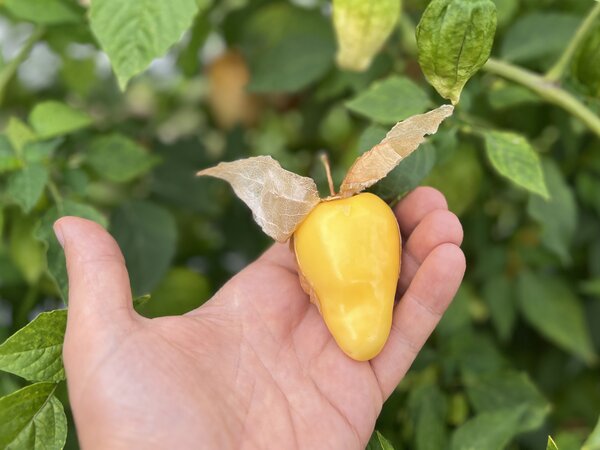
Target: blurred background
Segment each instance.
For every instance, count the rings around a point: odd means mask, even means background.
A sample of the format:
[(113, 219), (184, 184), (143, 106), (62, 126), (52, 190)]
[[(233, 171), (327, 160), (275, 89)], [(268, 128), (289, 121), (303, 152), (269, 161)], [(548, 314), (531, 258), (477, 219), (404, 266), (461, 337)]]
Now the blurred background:
[[(271, 244), (253, 220), (250, 212), (223, 181), (195, 178), (195, 172), (218, 162), (267, 153), (289, 170), (313, 177), (326, 195), (325, 175), (317, 154), (328, 152), (337, 184), (355, 158), (380, 140), (394, 122), (445, 103), (425, 81), (416, 59), (414, 29), (428, 1), (404, 0), (400, 19), (390, 38), (366, 71), (357, 73), (340, 70), (335, 63), (336, 40), (331, 21), (331, 2), (315, 0), (208, 0), (181, 40), (122, 91), (86, 20), (87, 2), (69, 2), (70, 20), (43, 23), (8, 0), (0, 9), (0, 321), (2, 341), (43, 311), (65, 307), (60, 294), (61, 269), (56, 266), (48, 225), (59, 211), (83, 214), (106, 224), (124, 250), (135, 296), (152, 293), (151, 300), (138, 308), (146, 317), (181, 314), (198, 306)], [(464, 249), (468, 263), (466, 279), (447, 315), (404, 381), (383, 408), (377, 428), (397, 449), (444, 449), (457, 432), (500, 433), (498, 448), (544, 449), (548, 434), (555, 436), (561, 450), (579, 449), (593, 428), (600, 412), (600, 379), (597, 362), (600, 333), (600, 138), (573, 116), (530, 91), (484, 70), (469, 81), (454, 116), (390, 178), (374, 189), (391, 203), (419, 184), (440, 188), (465, 227)], [(542, 73), (553, 65), (595, 3), (588, 0), (495, 0), (499, 21), (492, 56)], [(525, 137), (542, 158), (545, 180), (553, 199), (547, 201), (507, 181), (490, 164), (480, 130), (509, 130)], [(567, 69), (561, 85), (597, 114), (600, 110), (600, 51), (598, 23)], [(21, 196), (23, 185), (13, 178), (21, 166), (14, 153), (26, 148), (43, 181), (36, 199)], [(7, 395), (25, 384), (20, 377), (0, 372), (0, 395)], [(55, 101), (69, 108), (69, 126), (51, 124), (55, 106)], [(506, 411), (525, 409), (527, 420), (513, 421)], [(70, 420), (67, 448), (77, 448), (75, 431)], [(65, 384), (58, 392), (68, 414)]]

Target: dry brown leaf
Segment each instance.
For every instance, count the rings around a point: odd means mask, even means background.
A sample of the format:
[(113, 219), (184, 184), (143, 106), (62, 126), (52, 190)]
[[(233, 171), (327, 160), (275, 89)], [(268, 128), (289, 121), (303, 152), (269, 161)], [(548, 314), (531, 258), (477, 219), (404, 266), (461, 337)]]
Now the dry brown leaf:
[(341, 186), (339, 195), (344, 198), (354, 195), (371, 186), (383, 178), (405, 158), (418, 148), (421, 143), (425, 140), (425, 136), (436, 133), (441, 122), (452, 114), (454, 108), (450, 105), (444, 105), (436, 109), (423, 114), (413, 116), (395, 125), (381, 142), (370, 150), (359, 157), (349, 170)]
[(294, 232), (296, 228), (320, 201), (316, 184), (311, 178), (303, 177), (282, 168), (279, 163), (269, 156), (259, 156), (219, 164), (215, 167), (200, 171), (197, 175), (206, 175), (222, 179), (229, 182), (237, 196), (249, 206), (256, 221), (267, 235), (279, 242), (286, 242)]

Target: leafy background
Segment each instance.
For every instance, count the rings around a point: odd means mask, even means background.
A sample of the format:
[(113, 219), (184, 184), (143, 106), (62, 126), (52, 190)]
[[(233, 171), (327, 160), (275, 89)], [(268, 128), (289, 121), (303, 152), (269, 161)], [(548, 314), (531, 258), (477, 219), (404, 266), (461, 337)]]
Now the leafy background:
[[(136, 302), (138, 310), (149, 317), (182, 313), (196, 307), (269, 245), (244, 206), (222, 182), (194, 177), (196, 171), (220, 161), (261, 154), (272, 154), (287, 169), (314, 177), (325, 192), (324, 174), (316, 154), (328, 150), (338, 183), (354, 158), (380, 140), (391, 124), (444, 102), (425, 80), (417, 62), (414, 30), (428, 1), (405, 0), (397, 27), (367, 71), (357, 74), (336, 68), (330, 2), (318, 0), (137, 0), (79, 0), (0, 0), (0, 339), (10, 338), (0, 346), (0, 448), (77, 448), (61, 363), (61, 347), (66, 319), (63, 300), (66, 290), (64, 259), (50, 229), (55, 218), (68, 213), (89, 218), (108, 226), (125, 253), (135, 295), (153, 294)], [(593, 432), (600, 408), (600, 381), (597, 356), (600, 345), (600, 51), (599, 6), (588, 0), (495, 0), (499, 19), (491, 60), (466, 86), (455, 114), (434, 137), (375, 188), (390, 202), (421, 183), (442, 189), (464, 226), (468, 273), (455, 301), (413, 367), (382, 410), (370, 448), (443, 449), (541, 449), (551, 433), (559, 449), (600, 449), (600, 427)], [(581, 37), (582, 22), (590, 32)]]

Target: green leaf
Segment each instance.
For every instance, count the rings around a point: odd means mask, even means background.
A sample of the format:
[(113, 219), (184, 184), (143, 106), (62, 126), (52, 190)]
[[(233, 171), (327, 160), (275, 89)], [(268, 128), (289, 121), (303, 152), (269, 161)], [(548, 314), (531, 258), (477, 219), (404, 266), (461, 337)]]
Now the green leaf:
[(29, 213), (38, 202), (49, 179), (48, 168), (40, 164), (31, 164), (16, 172), (12, 173), (8, 180), (6, 193), (13, 201), (20, 205), (25, 213)]
[(554, 439), (557, 447), (561, 450), (582, 450), (583, 442), (583, 437), (580, 431), (575, 431), (559, 430)]
[(499, 173), (517, 185), (540, 195), (545, 198), (549, 197), (540, 160), (534, 149), (524, 137), (515, 133), (510, 132), (488, 131), (484, 134), (486, 145), (486, 151), (492, 165)]
[(481, 413), (468, 421), (456, 430), (451, 439), (451, 450), (477, 450), (481, 449), (490, 450), (503, 450), (506, 446), (519, 432), (520, 428), (520, 424), (526, 413), (526, 409), (522, 407), (503, 409)]
[(69, 200), (65, 200), (60, 204), (49, 209), (41, 219), (40, 225), (36, 233), (37, 238), (46, 243), (47, 247), (47, 266), (49, 274), (55, 282), (64, 301), (66, 303), (68, 299), (68, 280), (64, 253), (53, 232), (53, 225), (55, 221), (64, 216), (73, 216), (80, 217), (95, 221), (106, 228), (107, 222), (103, 215), (90, 205), (84, 204)]
[(392, 76), (381, 81), (378, 81), (372, 84), (368, 89), (349, 101), (346, 105), (349, 109), (374, 121), (383, 124), (393, 124), (414, 115), (422, 113), (427, 110), (431, 103), (426, 93), (416, 84), (408, 78), (397, 76)]
[(55, 101), (47, 101), (38, 104), (34, 107), (29, 117), (29, 122), (40, 138), (45, 139), (69, 134), (80, 129), (88, 127), (92, 122), (91, 118), (86, 114), (71, 107), (63, 103)]
[(0, 370), (6, 371), (22, 377), (30, 381), (40, 381), (57, 382), (65, 379), (65, 375), (62, 360), (62, 349), (66, 327), (67, 315), (67, 310), (58, 310), (49, 312), (43, 312), (32, 321), (9, 338), (0, 346)]
[(53, 383), (37, 383), (21, 389), (7, 396), (0, 398), (0, 448), (19, 450), (33, 450), (62, 449), (66, 441), (67, 425), (65, 414), (61, 402), (53, 395), (57, 385)]
[(343, 69), (361, 72), (367, 70), (372, 61), (392, 32), (399, 17), (401, 4), (401, 0), (380, 0), (372, 2), (361, 0), (333, 0), (333, 9), (332, 16), (338, 42), (337, 65)]
[(447, 337), (451, 335), (457, 335), (463, 329), (468, 329), (471, 327), (470, 304), (472, 304), (475, 293), (472, 285), (468, 283), (464, 283), (459, 288), (452, 302), (441, 319), (436, 329), (436, 333), (442, 336)]
[(331, 25), (321, 14), (282, 4), (273, 4), (264, 8), (251, 18), (246, 31), (251, 77), (248, 89), (254, 92), (296, 92), (306, 87), (324, 75), (334, 62), (335, 42)]
[(178, 54), (178, 66), (181, 67), (183, 73), (188, 77), (192, 77), (199, 73), (201, 69), (200, 66), (201, 61), (198, 55), (212, 29), (212, 25), (209, 16), (206, 12), (201, 14), (198, 14), (191, 29), (189, 42), (183, 50)]
[(488, 100), (491, 107), (498, 110), (521, 106), (528, 103), (531, 104), (541, 103), (542, 99), (530, 90), (522, 86), (513, 83), (508, 84), (502, 81), (497, 85), (493, 87), (491, 91), (489, 91)]
[(26, 143), (22, 151), (24, 160), (27, 164), (36, 163), (49, 163), (56, 149), (62, 144), (63, 140), (62, 138), (55, 139), (44, 141), (37, 141)]
[[(501, 54), (503, 58), (514, 62), (538, 61), (545, 58), (551, 60), (558, 55), (564, 49), (581, 22), (581, 17), (555, 12), (535, 12), (520, 17), (506, 31), (501, 47)], [(551, 34), (547, 30), (552, 30)]]
[(166, 273), (175, 252), (177, 235), (177, 230), (175, 222), (169, 211), (155, 204), (144, 201), (132, 201), (125, 204), (115, 211), (111, 219), (111, 232), (119, 244), (124, 254), (131, 281), (133, 295), (141, 295), (150, 292), (161, 280)]
[(102, 48), (109, 58), (121, 89), (125, 89), (128, 82), (132, 77), (145, 70), (155, 58), (163, 56), (171, 46), (177, 42), (191, 25), (198, 10), (198, 3), (194, 0), (141, 0), (126, 2), (119, 0), (94, 0), (91, 5), (89, 16), (91, 28)]
[(581, 450), (600, 450), (600, 418), (592, 432), (585, 441)]
[(33, 284), (37, 282), (42, 274), (46, 269), (46, 250), (43, 243), (39, 242), (34, 236), (34, 232), (40, 222), (36, 217), (32, 217), (20, 215), (12, 216), (8, 247), (9, 253), (14, 264), (21, 272), (24, 278), (28, 283)]
[(447, 430), (445, 424), (448, 406), (444, 394), (438, 386), (434, 384), (425, 384), (411, 390), (408, 405), (410, 414), (414, 424), (414, 442), (416, 450), (434, 450), (443, 448), (447, 442)]
[(375, 430), (370, 439), (365, 450), (394, 450), (394, 448), (391, 444), (379, 431)]
[(25, 145), (37, 139), (36, 135), (27, 124), (15, 117), (11, 117), (5, 130), (5, 133), (8, 138), (13, 149), (16, 151), (17, 155), (20, 155)]
[(12, 15), (19, 19), (28, 21), (42, 25), (55, 25), (67, 23), (75, 23), (81, 21), (83, 17), (82, 9), (75, 6), (75, 2), (64, 0), (4, 0), (3, 5)]
[(140, 296), (133, 299), (133, 305), (136, 310), (140, 309), (138, 308), (142, 308), (151, 300), (152, 296), (148, 294), (146, 295)]
[(146, 173), (158, 162), (157, 158), (151, 156), (144, 148), (125, 136), (118, 134), (112, 134), (93, 140), (87, 154), (87, 163), (102, 177), (113, 182), (125, 182), (130, 181)]
[(382, 141), (385, 137), (387, 133), (388, 129), (382, 126), (376, 125), (373, 124), (364, 129), (359, 139), (358, 144), (358, 151), (356, 157), (369, 150), (376, 145)]
[(178, 315), (184, 314), (198, 307), (211, 296), (210, 284), (207, 278), (185, 267), (175, 267), (170, 270), (154, 291), (152, 295), (152, 301), (138, 308), (138, 312), (147, 317), (154, 317)]
[(427, 80), (438, 92), (443, 97), (451, 100), (453, 104), (458, 103), (462, 89), (466, 83), (486, 62), (490, 54), (496, 28), (496, 6), (491, 0), (432, 0), (425, 10), (417, 27), (416, 34), (419, 63)]
[[(556, 444), (551, 436), (548, 436), (547, 449), (545, 450), (559, 450), (558, 446)], [(581, 449), (584, 450), (586, 449)]]
[(224, 184), (209, 178), (196, 176), (198, 169), (216, 164), (214, 160), (210, 158), (209, 152), (195, 139), (191, 139), (173, 144), (155, 146), (153, 149), (163, 161), (155, 167), (150, 178), (152, 193), (159, 198), (171, 205), (176, 206), (186, 211), (197, 212), (208, 217), (215, 217), (222, 213), (227, 203), (228, 192)]
[[(403, 194), (417, 187), (426, 176), (430, 173), (434, 166), (436, 161), (436, 149), (428, 142), (426, 142), (404, 160), (384, 178), (374, 185), (371, 189), (376, 195), (389, 202), (396, 200)], [(385, 136), (388, 130), (378, 125), (371, 125), (364, 130), (359, 140), (358, 147), (358, 156), (378, 144)]]
[(487, 376), (479, 377), (468, 380), (466, 386), (469, 399), (477, 413), (492, 412), (503, 409), (507, 410), (520, 408), (524, 408), (526, 412), (518, 427), (519, 433), (534, 430), (541, 426), (550, 410), (550, 406), (526, 373), (521, 373), (514, 371), (495, 372)]
[(600, 297), (600, 278), (592, 278), (594, 279), (587, 280), (580, 283), (579, 287), (581, 292), (587, 295), (591, 296)]
[(587, 38), (578, 54), (573, 68), (575, 75), (580, 82), (585, 85), (590, 94), (600, 98), (600, 64), (597, 63), (600, 58), (600, 26), (597, 26), (592, 35)]
[(507, 24), (512, 20), (514, 15), (518, 12), (520, 4), (520, 0), (494, 0), (497, 10), (497, 15), (498, 27), (502, 27)]
[(484, 281), (482, 295), (490, 310), (492, 322), (501, 340), (506, 342), (510, 339), (517, 318), (512, 283), (505, 275), (501, 274)]
[(435, 165), (436, 159), (436, 150), (432, 145), (426, 142), (419, 147), (419, 149), (411, 154), (405, 159), (384, 178), (374, 185), (371, 189), (378, 196), (385, 200), (395, 200), (401, 195), (417, 187), (429, 174)]
[(449, 209), (459, 216), (465, 213), (474, 203), (478, 197), (484, 173), (479, 159), (477, 150), (468, 143), (461, 143), (452, 155), (445, 161), (437, 165), (423, 182), (424, 185), (433, 187), (441, 191), (445, 196), (448, 202)]
[(549, 192), (550, 199), (546, 200), (537, 196), (530, 196), (527, 210), (530, 216), (542, 225), (542, 241), (543, 245), (557, 255), (565, 266), (572, 261), (570, 248), (577, 229), (577, 203), (571, 188), (564, 179), (562, 174), (556, 164), (550, 160), (544, 160), (543, 166)]
[(581, 302), (574, 294), (574, 290), (562, 280), (556, 277), (544, 277), (526, 272), (520, 275), (518, 282), (518, 298), (519, 306), (526, 320), (542, 335), (561, 348), (581, 358), (588, 363), (594, 363), (596, 357)]
[(9, 140), (5, 135), (0, 135), (0, 174), (13, 171), (19, 168), (22, 164), (21, 162), (15, 153)]

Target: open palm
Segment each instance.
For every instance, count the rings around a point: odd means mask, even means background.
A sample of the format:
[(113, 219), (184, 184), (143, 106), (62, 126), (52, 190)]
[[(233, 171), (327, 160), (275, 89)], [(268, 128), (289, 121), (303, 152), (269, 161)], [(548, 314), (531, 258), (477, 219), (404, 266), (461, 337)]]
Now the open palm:
[(54, 227), (65, 249), (70, 283), (70, 305), (64, 355), (70, 397), (80, 441), (84, 448), (305, 448), (364, 449), (384, 401), (398, 384), (450, 302), (463, 277), (465, 262), (459, 247), (463, 236), (459, 221), (448, 210), (442, 194), (430, 188), (417, 188), (395, 208), (405, 242), (392, 333), (381, 354), (369, 362), (354, 362), (337, 347), (317, 311), (300, 287), (293, 255), (285, 245), (276, 245), (227, 283), (208, 303), (184, 316), (144, 319), (133, 311), (127, 272), (118, 245), (100, 226), (80, 218), (62, 218)]

